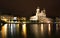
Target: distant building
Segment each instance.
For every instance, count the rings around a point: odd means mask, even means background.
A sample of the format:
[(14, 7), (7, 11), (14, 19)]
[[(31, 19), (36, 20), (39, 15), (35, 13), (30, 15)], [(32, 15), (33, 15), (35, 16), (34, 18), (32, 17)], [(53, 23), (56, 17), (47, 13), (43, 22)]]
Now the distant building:
[(39, 7), (37, 7), (36, 11), (36, 15), (31, 17), (30, 16), (30, 20), (38, 20), (40, 22), (49, 22), (53, 19), (50, 18), (47, 18), (46, 16), (45, 9), (41, 10), (41, 13)]

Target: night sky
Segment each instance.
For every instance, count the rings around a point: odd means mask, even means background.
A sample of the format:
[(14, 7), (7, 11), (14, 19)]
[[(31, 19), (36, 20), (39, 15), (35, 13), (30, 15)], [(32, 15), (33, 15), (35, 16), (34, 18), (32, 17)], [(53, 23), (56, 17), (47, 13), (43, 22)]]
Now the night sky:
[(60, 0), (0, 0), (0, 9), (4, 9), (17, 11), (13, 13), (12, 12), (8, 13), (11, 14), (9, 13), (14, 14), (20, 16), (24, 16), (28, 17), (34, 15), (36, 11), (35, 11), (38, 5), (41, 9), (41, 11), (44, 7), (46, 10), (47, 17), (48, 16), (60, 16)]

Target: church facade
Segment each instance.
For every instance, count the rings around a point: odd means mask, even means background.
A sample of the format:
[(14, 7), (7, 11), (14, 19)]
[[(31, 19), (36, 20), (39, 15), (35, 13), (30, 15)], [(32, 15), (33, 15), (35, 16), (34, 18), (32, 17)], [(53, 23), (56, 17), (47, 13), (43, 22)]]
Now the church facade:
[(52, 19), (51, 18), (47, 18), (45, 11), (45, 9), (41, 10), (40, 10), (38, 6), (36, 10), (36, 15), (31, 17), (30, 16), (30, 20), (38, 20), (40, 22), (47, 22), (47, 23), (52, 21)]

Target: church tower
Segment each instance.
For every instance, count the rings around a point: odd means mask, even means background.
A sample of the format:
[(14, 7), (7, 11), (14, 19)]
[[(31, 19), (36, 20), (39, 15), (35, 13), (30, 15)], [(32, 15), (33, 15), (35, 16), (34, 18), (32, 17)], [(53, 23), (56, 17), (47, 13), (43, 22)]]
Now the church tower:
[(38, 16), (39, 18), (40, 9), (41, 8), (37, 7), (36, 12), (36, 18), (39, 19)]

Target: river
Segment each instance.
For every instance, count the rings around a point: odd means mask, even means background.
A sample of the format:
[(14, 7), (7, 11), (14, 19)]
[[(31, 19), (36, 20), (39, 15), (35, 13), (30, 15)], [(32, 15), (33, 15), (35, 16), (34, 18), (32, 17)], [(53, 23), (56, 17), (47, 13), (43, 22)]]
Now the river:
[(0, 38), (60, 38), (60, 24), (5, 24), (2, 28), (2, 30), (0, 32)]

